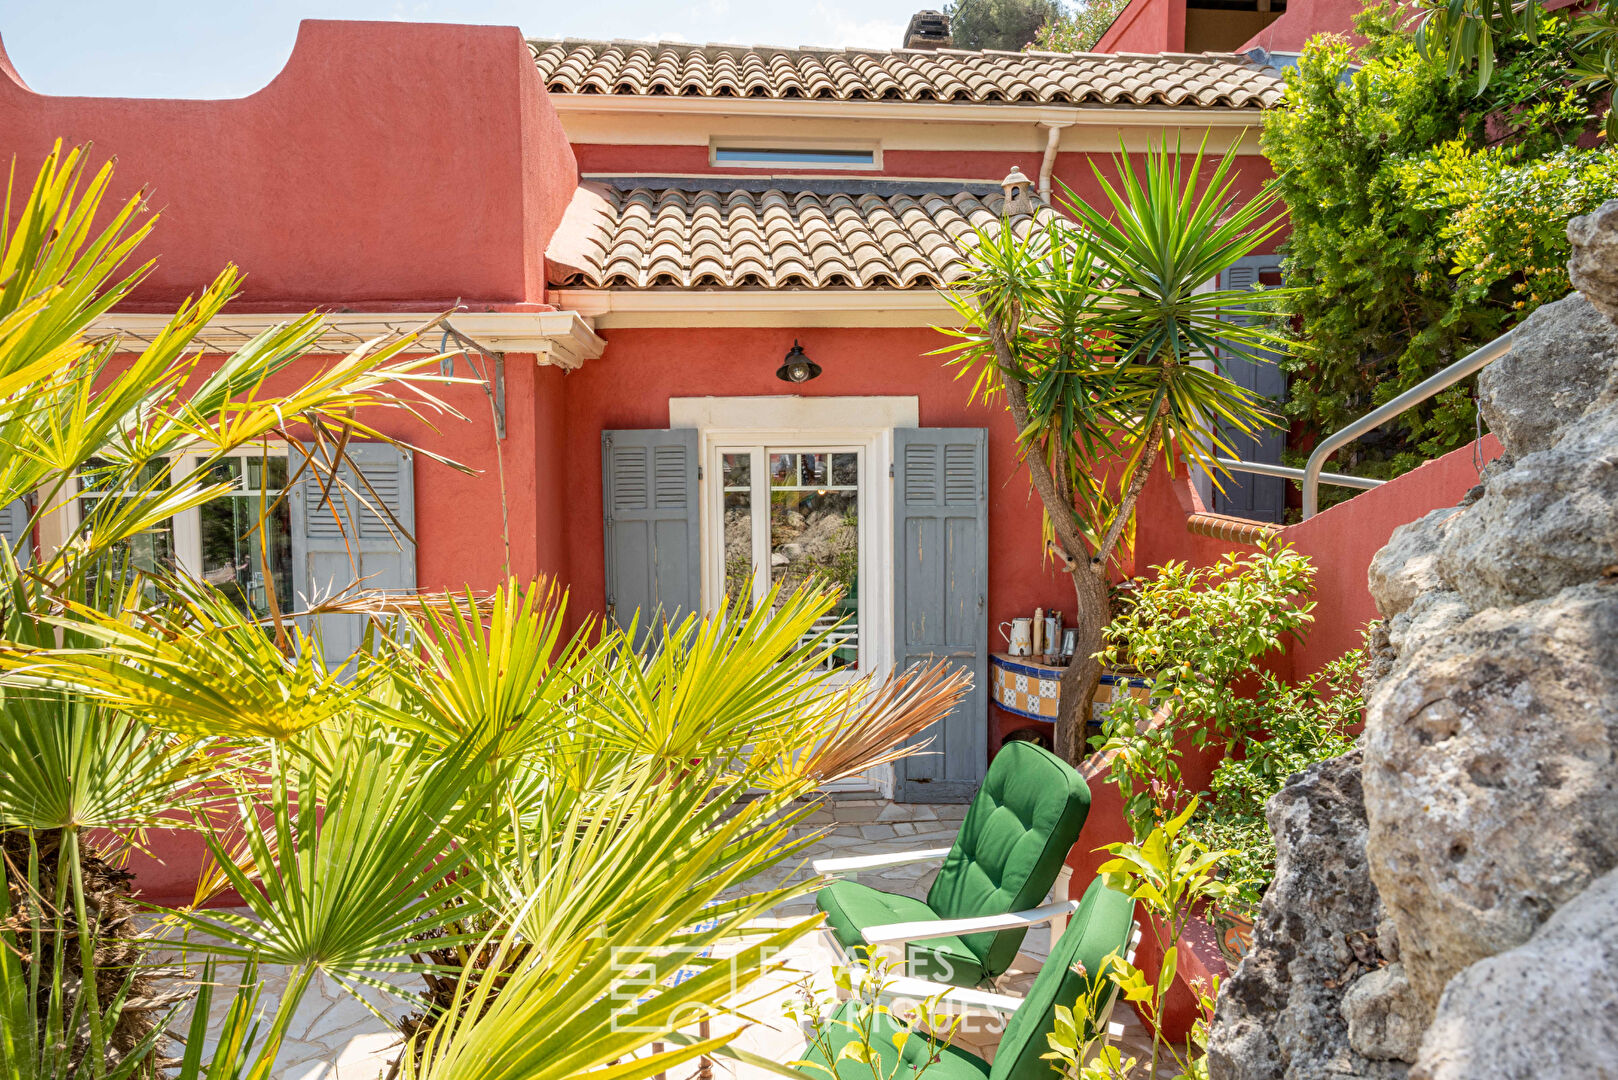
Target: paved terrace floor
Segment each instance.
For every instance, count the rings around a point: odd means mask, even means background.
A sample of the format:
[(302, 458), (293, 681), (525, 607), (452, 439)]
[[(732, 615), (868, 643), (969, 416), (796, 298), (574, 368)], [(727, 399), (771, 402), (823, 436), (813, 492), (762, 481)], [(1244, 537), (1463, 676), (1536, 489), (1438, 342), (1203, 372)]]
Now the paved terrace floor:
[[(377, 1080), (398, 1050), (398, 1034), (332, 982), (318, 976), (292, 1021), (275, 1075), (281, 1080)], [(939, 804), (899, 804), (871, 799), (826, 799), (805, 824), (805, 831), (827, 831), (809, 850), (808, 858), (882, 854), (910, 849), (947, 846), (953, 841), (966, 806)], [(788, 970), (758, 990), (764, 996), (746, 1010), (756, 1022), (743, 1031), (736, 1045), (783, 1063), (800, 1057), (806, 1038), (785, 1016), (783, 1006), (807, 978), (829, 997), (835, 953), (823, 929), (798, 941), (782, 958)], [(877, 888), (923, 898), (938, 864), (923, 863), (860, 874), (860, 880)], [(1121, 1004), (1112, 1017), (1128, 1025), (1123, 1041), (1125, 1054), (1149, 1053), (1149, 1042), (1133, 1013)], [(780, 925), (814, 913), (812, 895), (773, 909), (763, 925)], [(775, 1074), (718, 1061), (707, 1075), (714, 1080), (762, 1080)], [(1032, 967), (1049, 952), (1048, 931), (1031, 931), (1024, 946), (1025, 966)], [(270, 1012), (285, 983), (278, 971), (264, 979), (263, 1007)], [(994, 1036), (962, 1037), (957, 1042), (992, 1057)], [(696, 1080), (700, 1070), (687, 1064), (666, 1080)], [(399, 1001), (374, 999), (387, 1016), (401, 1013)], [(216, 996), (217, 1022), (230, 997)], [(809, 875), (806, 865), (792, 875), (800, 879)]]

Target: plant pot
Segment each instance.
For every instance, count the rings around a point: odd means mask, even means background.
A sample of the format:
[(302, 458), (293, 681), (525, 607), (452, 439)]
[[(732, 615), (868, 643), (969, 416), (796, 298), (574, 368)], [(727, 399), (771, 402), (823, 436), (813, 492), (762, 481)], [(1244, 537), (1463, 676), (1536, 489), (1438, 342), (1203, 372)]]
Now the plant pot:
[(1215, 931), (1218, 948), (1232, 971), (1251, 949), (1256, 909), (1244, 904), (1234, 903), (1213, 909), (1208, 915), (1208, 921)]

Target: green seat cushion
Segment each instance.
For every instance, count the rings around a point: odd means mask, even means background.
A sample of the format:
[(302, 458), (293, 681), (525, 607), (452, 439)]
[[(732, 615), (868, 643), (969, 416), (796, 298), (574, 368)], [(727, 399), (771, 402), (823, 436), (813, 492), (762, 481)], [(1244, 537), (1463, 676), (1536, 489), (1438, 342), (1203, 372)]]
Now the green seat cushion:
[[(1090, 793), (1082, 777), (1064, 761), (1031, 742), (1017, 741), (1004, 745), (994, 759), (928, 895), (926, 906), (940, 918), (952, 919), (1001, 914), (1036, 907), (1043, 902), (1081, 830), (1088, 813)], [(963, 936), (962, 940), (990, 978), (1005, 972), (1015, 958), (1026, 932), (1020, 929)]]
[[(827, 915), (827, 923), (841, 945), (852, 955), (864, 955), (866, 947), (861, 932), (865, 927), (904, 922), (937, 921), (938, 917), (924, 901), (882, 891), (851, 881), (835, 881), (819, 891), (816, 898), (817, 907)], [(907, 947), (908, 973), (916, 977), (963, 986), (977, 986), (987, 977), (977, 957), (958, 936), (943, 936), (909, 943)]]
[(1049, 1051), (1047, 1036), (1054, 1030), (1056, 1005), (1071, 1008), (1081, 996), (1091, 993), (1109, 955), (1125, 956), (1133, 929), (1135, 901), (1129, 896), (1106, 887), (1099, 877), (1090, 886), (1064, 932), (1053, 948), (1020, 1007), (1008, 1021), (995, 1055), (992, 1080), (1052, 1080), (1051, 1063), (1040, 1058)]
[[(894, 1046), (893, 1037), (900, 1028), (887, 1014), (874, 1017), (869, 1042), (879, 1058), (875, 1075), (905, 1077), (924, 1067), (926, 1080), (985, 1080), (990, 1074), (990, 1066), (975, 1055), (949, 1045), (940, 1047), (940, 1060), (929, 1065), (925, 1062), (929, 1047), (925, 1036), (917, 1035), (907, 1039), (902, 1052)], [(826, 1031), (826, 1047), (806, 1047), (803, 1059), (834, 1068), (839, 1080), (873, 1080), (872, 1066), (852, 1059), (836, 1060), (841, 1048), (856, 1039), (855, 1034), (837, 1021), (856, 1023), (857, 1002), (849, 1001), (839, 1007)], [(824, 1069), (799, 1069), (814, 1080), (830, 1080)]]

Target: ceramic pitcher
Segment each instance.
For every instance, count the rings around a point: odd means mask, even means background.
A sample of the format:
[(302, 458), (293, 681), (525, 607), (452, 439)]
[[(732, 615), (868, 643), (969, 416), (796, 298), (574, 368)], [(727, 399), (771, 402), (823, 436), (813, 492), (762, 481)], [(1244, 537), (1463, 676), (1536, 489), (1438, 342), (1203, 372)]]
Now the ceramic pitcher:
[(999, 629), (1008, 646), (1007, 651), (1011, 656), (1030, 656), (1032, 651), (1032, 619), (1024, 617), (1015, 619), (1001, 624)]

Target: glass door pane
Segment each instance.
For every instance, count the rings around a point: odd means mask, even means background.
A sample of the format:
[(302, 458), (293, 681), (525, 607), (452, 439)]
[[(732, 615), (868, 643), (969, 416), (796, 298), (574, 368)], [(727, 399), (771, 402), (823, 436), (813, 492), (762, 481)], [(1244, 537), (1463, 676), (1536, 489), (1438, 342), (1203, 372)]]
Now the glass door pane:
[(752, 452), (745, 450), (721, 453), (723, 507), (722, 512), (723, 577), (725, 594), (732, 599), (732, 610), (753, 600), (756, 593), (752, 480)]
[(830, 659), (832, 668), (858, 668), (859, 612), (859, 454), (854, 451), (777, 450), (768, 455), (770, 492), (768, 529), (770, 582), (788, 592), (814, 576), (841, 587), (844, 595), (837, 610), (826, 618), (825, 626), (840, 623), (836, 634), (837, 646)]

